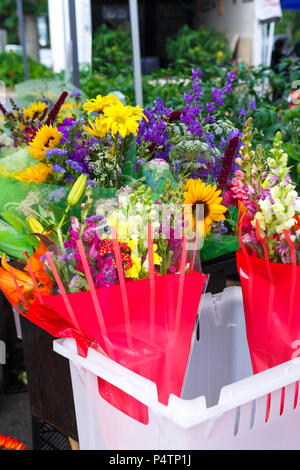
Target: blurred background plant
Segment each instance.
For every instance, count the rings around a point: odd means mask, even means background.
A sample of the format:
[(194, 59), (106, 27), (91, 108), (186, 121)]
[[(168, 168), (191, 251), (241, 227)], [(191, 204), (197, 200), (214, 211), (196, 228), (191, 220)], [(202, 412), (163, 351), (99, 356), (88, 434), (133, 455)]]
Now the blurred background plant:
[[(21, 54), (11, 51), (7, 52), (0, 52), (0, 81), (4, 82), (8, 88), (13, 88), (17, 84), (22, 82), (25, 80), (24, 73), (23, 59)], [(30, 57), (28, 57), (28, 60), (30, 76), (33, 79), (41, 78), (44, 79), (51, 79), (55, 76), (53, 72), (48, 68)]]
[(220, 65), (230, 61), (232, 57), (232, 53), (230, 49), (224, 32), (220, 32), (212, 27), (208, 29), (201, 27), (195, 30), (186, 25), (181, 27), (176, 35), (167, 39), (167, 52), (171, 65), (176, 69), (185, 70), (183, 69), (194, 67), (200, 68), (206, 65), (207, 62)]
[(102, 75), (107, 75), (110, 77), (116, 77), (124, 73), (128, 74), (132, 73), (132, 44), (130, 31), (128, 31), (119, 26), (113, 29), (109, 27), (105, 22), (102, 25), (98, 27), (93, 37), (92, 46), (92, 67), (94, 73), (99, 73)]

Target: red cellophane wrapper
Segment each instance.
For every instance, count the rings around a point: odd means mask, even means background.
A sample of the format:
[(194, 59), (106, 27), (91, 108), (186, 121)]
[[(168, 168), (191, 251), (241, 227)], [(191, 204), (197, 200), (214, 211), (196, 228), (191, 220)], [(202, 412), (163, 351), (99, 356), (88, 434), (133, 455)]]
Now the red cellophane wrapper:
[[(59, 279), (50, 253), (46, 254), (59, 288), (60, 294), (43, 297), (39, 295), (26, 314), (26, 318), (45, 330), (56, 338), (66, 338), (71, 337), (76, 340), (79, 354), (85, 356), (89, 347), (97, 350), (132, 371), (157, 384), (158, 400), (167, 405), (170, 393), (180, 396), (190, 351), (192, 337), (201, 296), (206, 284), (206, 275), (196, 271), (194, 262), (190, 263), (190, 270), (186, 272), (187, 259), (186, 240), (182, 244), (181, 266), (178, 274), (154, 275), (153, 265), (153, 245), (148, 247), (149, 257), (149, 278), (138, 280), (125, 280), (122, 269), (118, 269), (119, 283), (107, 287), (95, 288), (94, 284), (87, 265), (83, 245), (77, 242), (89, 287), (88, 291), (72, 293), (67, 293)], [(102, 379), (98, 379), (99, 392), (104, 399), (123, 412), (144, 424), (148, 424), (148, 412), (147, 407)], [(114, 251), (117, 268), (121, 267), (117, 242)]]
[(271, 262), (267, 246), (267, 240), (260, 237), (257, 228), (256, 235), (260, 244), (253, 249), (243, 243), (242, 228), (242, 223), (240, 229), (240, 242), (241, 248), (237, 253), (237, 265), (243, 293), (244, 306), (248, 343), (252, 361), (253, 372), (257, 373), (290, 360), (294, 357), (299, 356), (300, 338), (300, 310), (298, 301), (295, 293), (300, 290), (300, 267), (297, 263), (297, 248), (292, 241), (289, 233), (285, 230), (282, 242), (286, 255), (286, 262)]

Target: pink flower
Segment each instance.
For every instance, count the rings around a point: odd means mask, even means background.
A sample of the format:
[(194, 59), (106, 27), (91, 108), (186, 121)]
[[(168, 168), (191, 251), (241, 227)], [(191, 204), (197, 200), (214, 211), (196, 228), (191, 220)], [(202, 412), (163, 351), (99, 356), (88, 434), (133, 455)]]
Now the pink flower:
[(223, 194), (222, 204), (226, 207), (232, 206), (236, 206), (237, 208), (237, 201), (234, 197), (234, 194), (232, 190), (232, 185), (230, 185), (229, 189), (226, 190)]
[(233, 198), (237, 199), (243, 202), (244, 201), (248, 201), (248, 194), (242, 189), (233, 187), (232, 190), (233, 194)]
[(245, 173), (244, 175), (243, 171), (239, 170), (236, 170), (235, 175), (236, 177), (242, 180), (245, 178)]

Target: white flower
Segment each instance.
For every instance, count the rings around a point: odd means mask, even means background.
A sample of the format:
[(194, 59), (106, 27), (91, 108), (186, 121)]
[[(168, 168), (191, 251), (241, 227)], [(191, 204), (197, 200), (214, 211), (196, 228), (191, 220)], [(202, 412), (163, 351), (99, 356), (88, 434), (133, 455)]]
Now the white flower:
[(3, 132), (0, 136), (0, 147), (8, 147), (13, 145), (13, 140), (8, 136), (4, 133)]
[(296, 222), (297, 221), (293, 218), (286, 221), (285, 221), (281, 224), (276, 227), (276, 232), (279, 234), (283, 233), (283, 230), (288, 230), (293, 227)]
[(267, 223), (271, 221), (273, 214), (272, 210), (272, 206), (271, 201), (267, 198), (264, 200), (260, 201), (260, 203), (259, 204), (263, 214), (264, 218), (266, 222)]
[(299, 213), (300, 211), (300, 197), (297, 197), (294, 204), (295, 210), (295, 211)]
[(255, 228), (256, 226), (256, 221), (258, 221), (259, 228), (263, 233), (260, 233), (262, 237), (263, 236), (264, 238), (264, 231), (265, 233), (266, 227), (265, 220), (263, 215), (261, 212), (257, 212), (253, 221), (252, 220), (252, 224)]
[(277, 219), (282, 220), (285, 218), (285, 208), (281, 202), (279, 201), (278, 201), (273, 205), (272, 209), (273, 208), (274, 215), (275, 215)]

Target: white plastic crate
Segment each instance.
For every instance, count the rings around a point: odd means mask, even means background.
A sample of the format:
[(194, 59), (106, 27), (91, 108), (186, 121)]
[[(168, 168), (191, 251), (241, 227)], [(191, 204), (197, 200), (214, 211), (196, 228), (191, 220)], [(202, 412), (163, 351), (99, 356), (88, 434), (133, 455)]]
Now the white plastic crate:
[[(78, 356), (75, 342), (71, 339), (56, 340), (53, 347), (56, 352), (69, 359), (70, 363), (80, 448), (84, 450), (143, 450), (150, 449), (154, 450), (233, 449), (237, 450), (256, 449), (300, 449), (300, 406), (298, 398), (298, 381), (300, 377), (300, 357), (253, 376), (246, 338), (241, 288), (232, 286), (216, 296), (209, 294), (204, 295), (200, 318), (200, 328), (195, 328), (192, 350), (187, 370), (182, 398), (171, 395), (167, 407), (158, 402), (155, 384), (119, 365), (90, 348), (86, 359)], [(134, 420), (107, 403), (99, 394), (97, 377), (104, 379), (148, 406), (150, 424), (144, 425)]]

